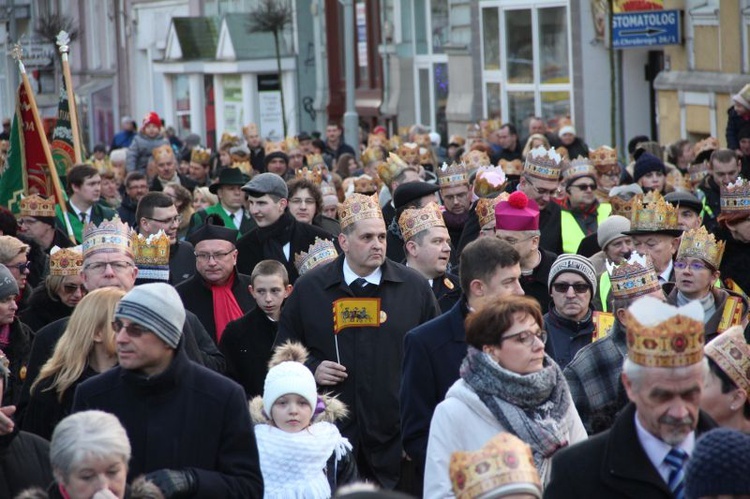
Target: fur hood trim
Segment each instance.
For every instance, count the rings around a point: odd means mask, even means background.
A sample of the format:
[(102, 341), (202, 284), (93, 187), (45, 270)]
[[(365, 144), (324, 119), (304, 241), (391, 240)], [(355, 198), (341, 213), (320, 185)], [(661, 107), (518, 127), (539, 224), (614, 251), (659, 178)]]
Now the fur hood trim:
[[(313, 416), (312, 423), (323, 422), (328, 422), (333, 424), (337, 421), (345, 418), (348, 414), (348, 410), (345, 404), (330, 394), (318, 395), (323, 401), (325, 405), (325, 410), (320, 414)], [(249, 409), (251, 418), (254, 425), (261, 424), (271, 424), (270, 417), (263, 412), (263, 401), (262, 396), (255, 396), (249, 403)]]

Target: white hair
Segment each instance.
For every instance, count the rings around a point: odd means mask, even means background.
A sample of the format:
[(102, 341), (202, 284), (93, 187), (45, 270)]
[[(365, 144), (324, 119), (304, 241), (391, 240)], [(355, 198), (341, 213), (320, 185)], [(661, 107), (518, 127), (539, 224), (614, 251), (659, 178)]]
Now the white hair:
[[(626, 357), (623, 363), (623, 372), (634, 387), (638, 388), (646, 375), (649, 373), (660, 372), (668, 372), (674, 376), (687, 375), (695, 366), (695, 364), (686, 366), (672, 368), (660, 367), (647, 367), (636, 363)], [(709, 374), (709, 366), (707, 358), (703, 357), (701, 363), (703, 379)]]
[(116, 456), (122, 459), (123, 463), (127, 464), (131, 455), (131, 446), (126, 431), (116, 416), (99, 410), (91, 410), (73, 414), (65, 418), (55, 427), (50, 444), (50, 459), (57, 481), (66, 481), (71, 472), (82, 464), (86, 459)]
[(121, 148), (119, 149), (115, 149), (110, 152), (110, 162), (126, 162), (127, 150), (126, 148)]

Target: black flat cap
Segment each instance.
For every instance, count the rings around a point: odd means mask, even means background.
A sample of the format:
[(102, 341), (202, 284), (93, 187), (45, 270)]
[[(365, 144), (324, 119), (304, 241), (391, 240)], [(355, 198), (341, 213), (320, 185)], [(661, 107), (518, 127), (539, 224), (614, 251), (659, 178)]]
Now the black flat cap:
[(397, 210), (405, 206), (409, 203), (423, 197), (441, 190), (438, 185), (420, 181), (416, 182), (410, 182), (399, 185), (396, 189), (393, 195), (394, 206)]
[(666, 194), (663, 199), (675, 207), (685, 207), (695, 211), (699, 216), (704, 208), (700, 200), (693, 194), (686, 192), (680, 192), (677, 191)]

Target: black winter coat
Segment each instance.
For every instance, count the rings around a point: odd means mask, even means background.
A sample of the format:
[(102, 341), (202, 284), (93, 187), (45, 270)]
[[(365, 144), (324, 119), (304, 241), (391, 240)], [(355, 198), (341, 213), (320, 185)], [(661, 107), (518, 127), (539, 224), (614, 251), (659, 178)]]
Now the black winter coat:
[(34, 289), (29, 299), (28, 304), (25, 310), (19, 314), (20, 319), (33, 331), (37, 331), (61, 318), (69, 317), (75, 309), (66, 305), (59, 300), (54, 300), (50, 297), (44, 284), (41, 284)]
[(2, 400), (2, 406), (13, 405), (17, 405), (20, 399), (24, 380), (27, 379), (29, 359), (30, 355), (33, 336), (31, 329), (16, 318), (10, 326), (9, 339), (9, 344), (3, 350), (10, 363), (9, 367), (10, 375), (6, 385)]
[(189, 242), (185, 241), (179, 241), (175, 244), (170, 246), (169, 266), (170, 276), (169, 284), (176, 286), (194, 275), (196, 271), (196, 262), (193, 245)]
[(263, 394), (264, 381), (268, 370), (268, 364), (273, 352), (273, 346), (278, 328), (278, 322), (272, 321), (262, 309), (256, 307), (241, 318), (231, 322), (227, 326), (222, 336), (219, 347), (227, 362), (227, 374), (244, 388), (248, 399)]
[(46, 488), (53, 479), (49, 456), (49, 442), (35, 435), (25, 432), (16, 430), (11, 434), (0, 436), (0, 498), (12, 498), (26, 489), (33, 487)]

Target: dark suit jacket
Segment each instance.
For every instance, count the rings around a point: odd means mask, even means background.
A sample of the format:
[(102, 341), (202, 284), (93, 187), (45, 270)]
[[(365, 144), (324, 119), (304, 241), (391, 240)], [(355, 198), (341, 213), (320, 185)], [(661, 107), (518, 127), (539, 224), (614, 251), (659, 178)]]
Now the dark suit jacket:
[(437, 405), (443, 400), (448, 389), (459, 377), (459, 369), (467, 351), (465, 336), (464, 320), (468, 311), (465, 300), (462, 298), (451, 310), (424, 324), (408, 332), (404, 339), (404, 358), (402, 368), (402, 381), (399, 395), (402, 427), (402, 442), (405, 450), (415, 463), (419, 472), (424, 473), (429, 428), (432, 416)]
[[(635, 424), (635, 405), (631, 403), (624, 408), (611, 429), (556, 453), (552, 460), (551, 477), (544, 494), (545, 499), (606, 498), (611, 499), (669, 499), (673, 497), (666, 484), (649, 460), (638, 439)], [(717, 426), (704, 412), (702, 411), (699, 417), (696, 436)]]

